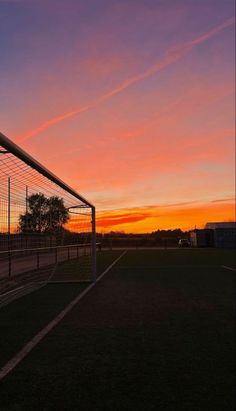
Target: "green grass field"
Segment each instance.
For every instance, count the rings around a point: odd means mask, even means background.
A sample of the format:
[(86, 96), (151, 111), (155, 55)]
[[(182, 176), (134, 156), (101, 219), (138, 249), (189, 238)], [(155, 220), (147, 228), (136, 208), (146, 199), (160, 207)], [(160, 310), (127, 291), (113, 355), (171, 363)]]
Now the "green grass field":
[[(0, 396), (0, 411), (98, 410), (109, 411), (137, 410), (194, 411), (231, 411), (235, 410), (234, 395), (234, 376), (235, 272), (221, 266), (235, 268), (234, 252), (230, 250), (167, 249), (163, 250), (129, 250), (67, 315), (28, 355), (14, 370), (1, 381)], [(50, 284), (0, 309), (1, 334), (0, 341), (0, 366), (4, 365), (9, 360), (79, 294), (86, 288), (87, 284)], [(98, 274), (102, 273), (123, 251), (105, 251), (98, 254)], [(76, 262), (70, 261), (70, 271)]]

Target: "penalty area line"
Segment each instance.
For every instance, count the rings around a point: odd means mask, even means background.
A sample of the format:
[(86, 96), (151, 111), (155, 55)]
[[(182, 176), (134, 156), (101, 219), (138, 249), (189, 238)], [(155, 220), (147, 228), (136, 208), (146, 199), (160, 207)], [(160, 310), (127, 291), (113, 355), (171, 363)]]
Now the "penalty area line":
[(13, 357), (0, 369), (0, 381), (11, 372), (30, 352), (34, 347), (38, 345), (41, 340), (63, 319), (82, 298), (101, 280), (122, 257), (126, 254), (127, 250), (125, 250), (101, 275), (80, 294), (73, 300), (68, 305), (65, 309), (64, 309), (50, 322), (40, 331)]
[(222, 265), (221, 267), (231, 271), (234, 271), (235, 273), (236, 269), (236, 268), (226, 266)]

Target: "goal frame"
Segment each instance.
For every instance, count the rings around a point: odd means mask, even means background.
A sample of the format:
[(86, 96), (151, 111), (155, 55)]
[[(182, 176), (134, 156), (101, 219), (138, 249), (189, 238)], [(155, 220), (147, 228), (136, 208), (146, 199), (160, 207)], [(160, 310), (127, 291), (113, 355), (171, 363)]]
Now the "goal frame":
[(1, 151), (0, 155), (4, 155), (6, 153), (10, 153), (14, 155), (18, 158), (41, 174), (48, 179), (79, 200), (80, 202), (84, 203), (87, 207), (91, 209), (91, 218), (92, 216), (91, 226), (92, 230), (91, 231), (92, 236), (91, 247), (92, 271), (91, 275), (93, 283), (95, 282), (97, 273), (96, 272), (96, 210), (94, 205), (74, 190), (74, 189), (64, 182), (49, 170), (21, 148), (2, 133), (0, 131), (0, 146), (3, 147), (5, 151)]

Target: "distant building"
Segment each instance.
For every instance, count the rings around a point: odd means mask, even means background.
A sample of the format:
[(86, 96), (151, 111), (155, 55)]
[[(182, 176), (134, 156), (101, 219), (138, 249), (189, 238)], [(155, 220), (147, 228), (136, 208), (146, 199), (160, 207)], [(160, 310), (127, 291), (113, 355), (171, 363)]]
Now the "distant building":
[(220, 222), (216, 223), (207, 223), (205, 228), (213, 230), (214, 236), (214, 243), (215, 247), (224, 248), (235, 248), (236, 246), (236, 223), (234, 222)]
[(213, 230), (211, 229), (196, 229), (190, 232), (190, 241), (192, 246), (195, 247), (214, 247), (214, 239)]
[(236, 222), (226, 222), (228, 223), (220, 222), (206, 223), (205, 229), (196, 229), (190, 232), (190, 240), (193, 247), (207, 247), (228, 248), (236, 248)]
[(224, 229), (235, 229), (236, 227), (236, 222), (208, 222), (210, 223), (206, 223), (205, 228), (208, 229), (219, 229), (217, 228)]

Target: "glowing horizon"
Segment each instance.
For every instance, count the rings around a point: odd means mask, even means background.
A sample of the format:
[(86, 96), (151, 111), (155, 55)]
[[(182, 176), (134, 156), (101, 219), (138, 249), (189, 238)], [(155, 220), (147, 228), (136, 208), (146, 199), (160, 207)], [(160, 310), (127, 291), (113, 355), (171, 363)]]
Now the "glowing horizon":
[(1, 105), (1, 131), (90, 201), (96, 205), (98, 231), (150, 232), (160, 228), (177, 228), (190, 229), (197, 225), (200, 229), (209, 221), (235, 221), (234, 201), (235, 193), (234, 123), (235, 111), (234, 46), (235, 22), (233, 1), (207, 0), (203, 2), (181, 0), (175, 1), (132, 0), (118, 1), (97, 0), (57, 2), (51, 1), (32, 2), (28, 0), (0, 1), (0, 19), (2, 62), (0, 83), (2, 92)]
[[(224, 207), (222, 207), (221, 201), (217, 202), (212, 202), (204, 204), (200, 203), (167, 205), (159, 206), (150, 206), (127, 209), (113, 210), (105, 212), (98, 212), (96, 225), (98, 233), (107, 233), (111, 231), (118, 231), (126, 233), (132, 233), (136, 234), (140, 233), (148, 233), (159, 230), (180, 229), (183, 231), (189, 231), (195, 228), (199, 229), (204, 228), (207, 222), (234, 222), (234, 211), (235, 207), (233, 199), (224, 201)], [(70, 228), (73, 228), (69, 222)]]

